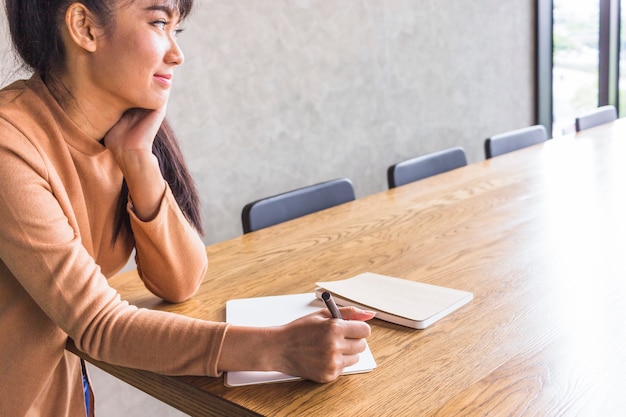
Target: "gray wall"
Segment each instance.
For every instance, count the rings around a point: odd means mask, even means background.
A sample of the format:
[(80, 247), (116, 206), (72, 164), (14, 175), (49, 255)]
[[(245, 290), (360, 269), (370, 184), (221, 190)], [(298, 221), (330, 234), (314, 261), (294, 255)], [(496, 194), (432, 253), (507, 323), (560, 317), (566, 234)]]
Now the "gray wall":
[[(240, 211), (245, 202), (322, 180), (343, 176), (353, 179), (358, 197), (386, 189), (386, 167), (396, 161), (455, 145), (464, 145), (471, 163), (483, 159), (482, 141), (486, 136), (534, 123), (534, 0), (197, 0), (195, 13), (183, 26), (187, 29), (179, 38), (187, 60), (177, 72), (168, 114), (180, 137), (184, 153), (201, 192), (207, 244), (241, 235)], [(5, 35), (0, 42), (0, 81), (5, 82), (13, 76), (10, 63), (6, 63), (8, 43)]]

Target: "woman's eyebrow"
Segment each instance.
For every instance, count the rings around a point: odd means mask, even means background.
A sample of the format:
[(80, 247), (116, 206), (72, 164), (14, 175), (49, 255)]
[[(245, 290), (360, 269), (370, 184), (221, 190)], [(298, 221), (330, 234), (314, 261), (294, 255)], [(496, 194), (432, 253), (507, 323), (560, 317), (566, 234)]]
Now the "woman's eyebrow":
[(143, 10), (150, 11), (161, 11), (167, 14), (169, 18), (172, 18), (174, 14), (174, 9), (171, 7), (167, 5), (159, 4), (154, 4), (150, 6), (148, 6)]
[(162, 11), (167, 15), (168, 19), (172, 20), (176, 18), (176, 24), (180, 23), (180, 15), (177, 9), (166, 4), (155, 3), (153, 5), (145, 7), (144, 11)]

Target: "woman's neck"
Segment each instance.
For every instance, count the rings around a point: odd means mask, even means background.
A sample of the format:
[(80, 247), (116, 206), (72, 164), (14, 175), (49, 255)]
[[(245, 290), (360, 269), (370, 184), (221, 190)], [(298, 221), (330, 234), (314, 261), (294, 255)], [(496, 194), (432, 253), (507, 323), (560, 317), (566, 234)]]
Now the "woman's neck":
[(69, 118), (84, 131), (87, 136), (97, 141), (101, 140), (110, 129), (121, 117), (123, 112), (115, 111), (103, 101), (99, 101), (96, 94), (91, 93), (92, 89), (80, 83), (61, 77), (51, 78), (44, 81), (50, 92)]

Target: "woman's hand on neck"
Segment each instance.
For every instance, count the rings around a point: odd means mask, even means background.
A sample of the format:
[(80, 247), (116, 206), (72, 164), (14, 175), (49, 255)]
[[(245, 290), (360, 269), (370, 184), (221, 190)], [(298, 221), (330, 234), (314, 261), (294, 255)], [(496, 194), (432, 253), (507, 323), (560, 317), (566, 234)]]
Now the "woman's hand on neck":
[(156, 156), (152, 153), (152, 145), (165, 116), (165, 108), (155, 110), (133, 109), (126, 111), (116, 124), (108, 131), (104, 138), (104, 144), (113, 154), (126, 180), (133, 205), (135, 213), (141, 220), (148, 221), (156, 216), (165, 190), (165, 182), (161, 173)]

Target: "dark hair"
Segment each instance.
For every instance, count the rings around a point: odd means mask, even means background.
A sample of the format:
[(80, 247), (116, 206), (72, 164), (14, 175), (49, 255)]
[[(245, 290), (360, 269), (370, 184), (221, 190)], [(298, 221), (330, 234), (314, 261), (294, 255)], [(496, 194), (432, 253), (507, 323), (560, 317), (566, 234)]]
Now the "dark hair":
[[(67, 8), (74, 0), (6, 0), (6, 9), (13, 46), (27, 67), (39, 75), (44, 82), (51, 82), (55, 72), (61, 69), (65, 62), (66, 55), (60, 29)], [(164, 120), (155, 138), (153, 145), (153, 152), (157, 157), (161, 171), (182, 211), (193, 226), (202, 234), (202, 227), (198, 194), (191, 176), (186, 166), (175, 135), (168, 122)], [(99, 19), (99, 23), (104, 26), (111, 26), (116, 7), (122, 7), (121, 4), (133, 0), (82, 0), (81, 2)], [(122, 188), (118, 207), (115, 237), (125, 227), (130, 230), (130, 220), (125, 208), (129, 190), (124, 182)], [(168, 4), (178, 10), (182, 20), (188, 16), (193, 5), (193, 0), (167, 0)]]
[[(44, 81), (54, 70), (65, 63), (65, 50), (60, 29), (63, 22), (66, 8), (76, 0), (6, 0), (6, 10), (12, 42), (14, 47), (26, 65), (39, 74)], [(116, 9), (134, 1), (132, 0), (82, 0), (81, 3), (91, 11), (99, 19), (102, 26), (110, 26)], [(179, 11), (181, 20), (186, 18), (190, 14), (193, 4), (193, 0), (165, 0), (168, 5)]]

